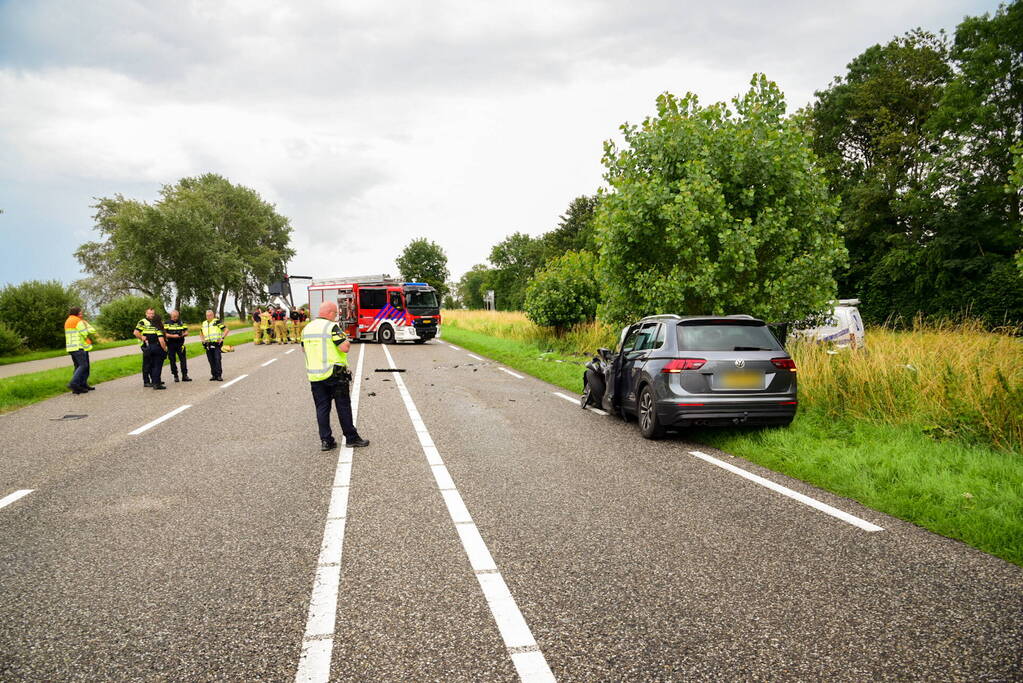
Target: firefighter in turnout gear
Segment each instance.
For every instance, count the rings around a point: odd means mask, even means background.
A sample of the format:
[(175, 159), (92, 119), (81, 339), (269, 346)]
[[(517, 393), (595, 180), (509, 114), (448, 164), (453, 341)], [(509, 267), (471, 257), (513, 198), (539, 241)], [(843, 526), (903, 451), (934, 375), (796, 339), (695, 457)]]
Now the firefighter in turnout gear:
[(206, 320), (202, 323), (200, 331), (200, 338), (205, 349), (211, 372), (210, 381), (223, 381), (221, 363), (223, 343), (230, 332), (221, 320), (215, 317), (214, 311), (206, 310)]
[(337, 447), (330, 425), (331, 403), (336, 407), (342, 431), (348, 447), (363, 447), (369, 445), (369, 441), (360, 437), (353, 421), (350, 396), (351, 374), (347, 366), (347, 353), (350, 347), (350, 341), (341, 330), (336, 321), (338, 311), (336, 303), (324, 301), (319, 310), (319, 317), (308, 323), (302, 333), (302, 343), (304, 351), (307, 377), (310, 382), (321, 443), (321, 451), (327, 451)]
[(258, 307), (252, 314), (253, 328), (253, 341), (255, 345), (263, 345), (262, 334), (261, 319), (263, 315), (261, 308)]
[(92, 348), (92, 338), (96, 336), (96, 329), (83, 318), (81, 307), (71, 307), (64, 326), (66, 346), (66, 351), (71, 357), (74, 366), (74, 370), (71, 380), (67, 386), (75, 394), (83, 394), (96, 388), (88, 385), (88, 379), (90, 372), (89, 352)]
[(165, 325), (165, 335), (172, 374), (175, 382), (179, 382), (178, 361), (180, 361), (181, 371), (180, 381), (188, 382), (193, 381), (188, 377), (187, 358), (184, 346), (188, 331), (187, 325), (181, 321), (179, 311), (175, 310), (170, 312), (170, 318)]
[(138, 322), (134, 331), (134, 336), (140, 340), (143, 358), (142, 365), (142, 371), (144, 386), (159, 390), (167, 389), (161, 380), (162, 367), (167, 354), (167, 349), (162, 321), (155, 313), (154, 308), (148, 308), (145, 317)]
[(277, 306), (273, 313), (273, 326), (275, 339), (275, 343), (283, 345), (287, 343), (286, 315), (282, 307)]

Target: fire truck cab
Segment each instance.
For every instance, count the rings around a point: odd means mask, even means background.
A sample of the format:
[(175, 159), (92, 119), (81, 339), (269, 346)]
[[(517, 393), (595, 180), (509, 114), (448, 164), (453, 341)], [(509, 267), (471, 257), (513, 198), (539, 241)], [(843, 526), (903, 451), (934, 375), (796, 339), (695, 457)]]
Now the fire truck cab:
[(310, 310), (314, 315), (323, 301), (336, 301), (339, 311), (339, 324), (352, 339), (392, 343), (403, 341), (422, 343), (439, 335), (441, 322), (439, 298), (435, 289), (426, 283), (403, 282), (384, 274), (380, 275), (340, 278), (313, 279), (308, 289)]

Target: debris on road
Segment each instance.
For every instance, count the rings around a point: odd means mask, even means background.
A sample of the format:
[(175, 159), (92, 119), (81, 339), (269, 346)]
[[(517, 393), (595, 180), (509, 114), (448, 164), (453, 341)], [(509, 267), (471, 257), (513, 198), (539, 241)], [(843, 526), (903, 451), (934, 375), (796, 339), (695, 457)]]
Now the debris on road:
[(83, 419), (89, 416), (85, 414), (67, 414), (60, 417), (54, 418), (50, 418), (51, 421), (57, 421), (74, 420)]

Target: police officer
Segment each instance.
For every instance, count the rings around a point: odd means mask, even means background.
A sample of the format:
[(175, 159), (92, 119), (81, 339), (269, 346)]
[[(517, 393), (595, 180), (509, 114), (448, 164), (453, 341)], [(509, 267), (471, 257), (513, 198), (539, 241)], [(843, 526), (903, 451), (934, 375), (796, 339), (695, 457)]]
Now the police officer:
[(200, 331), (200, 338), (205, 349), (211, 372), (210, 381), (223, 381), (221, 360), (223, 343), (230, 332), (221, 320), (215, 317), (214, 311), (206, 310), (206, 320), (202, 323)]
[(83, 318), (81, 308), (77, 306), (70, 309), (64, 327), (67, 354), (70, 354), (74, 367), (73, 375), (68, 385), (74, 394), (83, 394), (96, 388), (87, 384), (90, 371), (89, 352), (92, 348), (92, 338), (96, 336), (96, 329)]
[(179, 311), (173, 310), (170, 314), (170, 319), (165, 325), (165, 336), (170, 362), (171, 371), (175, 382), (179, 382), (179, 376), (177, 362), (180, 361), (181, 369), (181, 381), (188, 382), (193, 381), (188, 377), (187, 356), (184, 346), (188, 331), (187, 325), (181, 321)]
[(350, 342), (336, 322), (338, 310), (334, 302), (324, 302), (319, 308), (319, 317), (310, 322), (303, 331), (302, 337), (307, 375), (311, 385), (321, 443), (321, 451), (328, 451), (338, 446), (333, 437), (330, 422), (331, 403), (335, 405), (347, 447), (366, 447), (370, 442), (359, 435), (353, 422), (349, 389), (352, 376), (347, 367), (347, 353), (350, 347)]
[(167, 389), (165, 385), (161, 380), (162, 366), (167, 354), (167, 349), (162, 320), (157, 316), (153, 308), (148, 308), (143, 319), (138, 322), (133, 333), (140, 340), (143, 358), (142, 371), (144, 386), (159, 390)]

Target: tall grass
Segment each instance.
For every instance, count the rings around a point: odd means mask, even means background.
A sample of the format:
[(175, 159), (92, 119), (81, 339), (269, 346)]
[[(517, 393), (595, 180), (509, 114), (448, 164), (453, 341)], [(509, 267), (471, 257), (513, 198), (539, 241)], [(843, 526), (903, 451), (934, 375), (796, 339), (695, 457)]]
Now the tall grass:
[[(989, 333), (976, 321), (925, 323), (918, 320), (910, 331), (900, 331), (886, 327), (868, 329), (866, 349), (835, 351), (820, 344), (792, 343), (789, 349), (799, 367), (801, 403), (804, 409), (819, 411), (832, 418), (848, 417), (882, 425), (914, 425), (937, 437), (990, 445), (1002, 451), (1023, 453), (1023, 341), (1015, 328)], [(521, 312), (445, 311), (444, 323), (469, 331), (530, 344), (541, 354), (547, 352), (583, 357), (593, 354), (598, 347), (615, 347), (619, 329), (601, 322), (582, 324), (560, 335), (531, 323)]]

